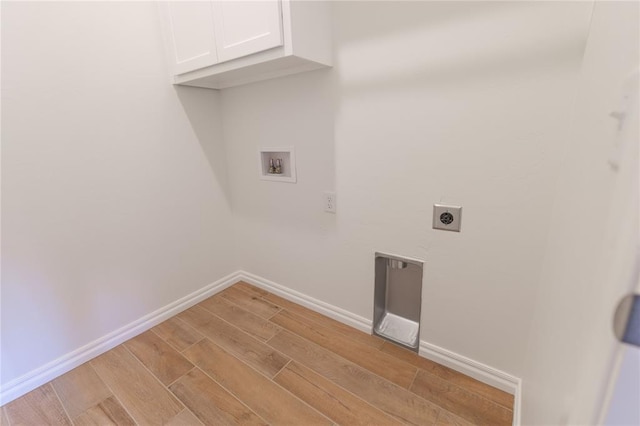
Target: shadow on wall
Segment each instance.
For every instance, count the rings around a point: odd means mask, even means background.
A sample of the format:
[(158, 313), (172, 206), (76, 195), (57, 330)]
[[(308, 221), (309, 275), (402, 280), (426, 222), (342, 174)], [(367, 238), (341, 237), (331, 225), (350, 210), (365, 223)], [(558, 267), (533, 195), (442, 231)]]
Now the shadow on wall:
[[(449, 2), (451, 1), (439, 1), (420, 2), (406, 1), (354, 1), (334, 2), (333, 7), (339, 12), (333, 16), (341, 15), (348, 9), (357, 12), (361, 18), (366, 15), (366, 19), (356, 20), (351, 20), (351, 25), (346, 27), (344, 31), (340, 31), (340, 41), (345, 44), (362, 42), (368, 43), (378, 38), (389, 38), (398, 33), (402, 34), (416, 29), (427, 28), (433, 30), (453, 24), (464, 24), (471, 20), (476, 20), (484, 16), (494, 16), (499, 13), (521, 8), (523, 4), (537, 2), (522, 2), (516, 3), (500, 1), (485, 1), (481, 2), (473, 1)], [(413, 13), (407, 13), (407, 8), (415, 8)], [(356, 25), (360, 21), (363, 25)]]
[[(322, 193), (335, 188), (334, 128), (334, 79), (332, 69), (322, 69), (225, 89), (221, 93), (225, 145), (229, 159), (228, 171), (233, 198), (233, 212), (236, 219), (251, 221), (256, 227), (255, 232), (264, 235), (265, 227), (278, 226), (280, 237), (273, 236), (284, 244), (282, 234), (286, 228), (296, 241), (294, 234), (319, 233), (333, 228), (336, 216), (323, 212)], [(261, 180), (259, 176), (258, 153), (261, 148), (274, 148), (278, 147), (294, 147), (296, 158), (297, 180), (296, 184)]]
[(174, 88), (179, 100), (182, 105), (194, 132), (209, 163), (214, 176), (223, 192), (228, 205), (232, 202), (228, 184), (226, 151), (222, 133), (221, 110), (219, 92), (215, 90), (176, 85)]
[[(345, 94), (354, 95), (373, 90), (377, 92), (423, 88), (445, 90), (465, 84), (503, 84), (505, 80), (514, 81), (526, 75), (537, 80), (550, 70), (577, 64), (581, 60), (585, 45), (585, 31), (590, 15), (585, 15), (582, 20), (569, 17), (552, 4), (545, 7), (531, 2), (513, 3), (494, 3), (396, 2), (364, 2), (335, 5), (340, 11), (335, 27), (335, 36), (340, 42), (336, 49), (336, 66), (340, 71), (340, 85)], [(539, 23), (547, 22), (550, 31), (539, 31)], [(358, 21), (355, 17), (365, 14), (372, 19)], [(583, 12), (589, 8), (576, 8), (575, 13)], [(381, 52), (385, 52), (384, 59), (380, 57)], [(562, 21), (569, 25), (557, 25)]]

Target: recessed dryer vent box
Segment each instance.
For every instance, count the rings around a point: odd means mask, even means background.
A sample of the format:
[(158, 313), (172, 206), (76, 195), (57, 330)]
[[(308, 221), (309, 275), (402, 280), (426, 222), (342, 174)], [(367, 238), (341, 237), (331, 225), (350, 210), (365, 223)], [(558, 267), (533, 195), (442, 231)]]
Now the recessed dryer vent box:
[(422, 295), (423, 262), (418, 260), (405, 258), (381, 253), (375, 253), (375, 262), (374, 322), (373, 334), (381, 337), (416, 352), (419, 350), (420, 330), (420, 322)]

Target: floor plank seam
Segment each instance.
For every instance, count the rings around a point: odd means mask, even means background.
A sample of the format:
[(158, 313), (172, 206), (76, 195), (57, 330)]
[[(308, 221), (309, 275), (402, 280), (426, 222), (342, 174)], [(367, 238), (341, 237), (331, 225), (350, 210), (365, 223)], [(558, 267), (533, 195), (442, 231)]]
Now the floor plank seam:
[[(190, 370), (179, 377), (172, 382), (168, 385), (165, 385), (136, 355), (125, 345), (128, 341), (121, 344), (147, 372), (148, 371), (151, 375), (179, 404), (183, 406), (183, 410), (179, 411), (181, 412), (175, 415), (178, 416), (182, 411), (186, 410), (192, 413), (199, 420), (200, 420), (182, 401), (182, 400), (175, 395), (169, 388), (169, 386), (188, 374), (191, 371), (198, 367), (194, 365)], [(168, 344), (162, 337), (158, 336), (161, 340)], [(133, 420), (133, 416), (129, 413), (129, 414)], [(177, 352), (184, 357), (179, 351)], [(205, 339), (203, 337), (200, 341)], [(191, 361), (189, 361), (192, 365)]]
[(0, 417), (1, 415), (5, 420), (6, 418), (7, 426), (11, 426), (11, 421), (5, 408), (5, 406), (0, 407), (0, 408), (2, 411), (2, 413), (0, 413)]
[[(209, 376), (196, 365), (191, 362), (182, 352), (178, 351), (177, 352), (190, 362), (193, 366), (191, 369), (167, 385), (166, 385), (151, 371), (147, 368), (147, 370), (156, 380), (160, 382), (160, 383), (166, 390), (171, 395), (184, 407), (182, 411), (181, 412), (176, 415), (178, 415), (184, 411), (188, 411), (199, 421), (203, 424), (205, 423), (190, 409), (186, 405), (169, 387), (187, 375), (192, 371), (196, 369), (200, 371), (208, 377), (209, 377)], [(210, 378), (221, 387), (231, 395), (233, 395), (231, 392), (219, 383), (212, 378), (210, 376)], [(199, 341), (191, 345), (187, 348), (185, 348), (185, 351), (191, 347), (206, 339), (206, 337), (201, 338)], [(143, 362), (139, 359), (130, 351), (129, 351), (134, 357), (137, 360), (146, 368), (146, 367)], [(166, 341), (166, 340), (159, 336), (158, 336), (162, 341), (168, 344), (170, 343)], [(235, 397), (241, 403), (246, 406), (246, 404), (245, 404), (241, 401), (234, 395), (234, 399)], [(125, 347), (125, 349), (129, 350), (129, 348)]]
[(397, 358), (400, 361), (406, 364), (413, 366), (417, 369), (416, 374), (413, 379), (410, 386), (407, 389), (414, 393), (411, 389), (420, 371), (435, 377), (443, 381), (456, 388), (465, 392), (470, 393), (501, 407), (511, 411), (513, 411), (513, 409), (505, 406), (502, 404), (476, 391), (467, 388), (453, 381), (430, 372), (427, 370), (416, 366), (411, 363), (401, 359)]
[[(136, 362), (140, 364), (149, 374), (151, 374), (152, 378), (168, 391), (168, 389), (164, 384), (135, 354), (126, 346), (126, 342), (125, 341), (122, 345), (124, 348), (126, 350), (132, 355)], [(169, 391), (169, 393), (183, 408), (187, 408), (173, 393)]]
[(68, 411), (54, 386), (52, 382), (50, 382), (50, 385), (54, 394), (55, 395), (63, 410), (69, 421), (72, 425), (75, 425), (75, 423), (69, 414)]
[[(186, 327), (195, 331), (199, 334), (202, 335), (197, 329), (189, 324), (181, 318), (180, 319), (179, 314), (191, 308), (186, 309), (170, 318), (176, 320), (180, 323), (181, 323)], [(199, 304), (196, 304), (191, 307), (195, 306), (197, 306)]]
[(438, 423), (438, 421), (442, 413), (443, 408), (441, 406), (440, 409), (439, 409), (433, 424), (433, 426), (436, 426)]
[[(194, 418), (198, 421), (200, 425), (205, 426), (206, 426), (204, 422), (191, 410), (187, 407), (175, 416), (178, 417), (183, 413), (186, 412), (191, 413)], [(176, 425), (179, 426), (183, 426), (181, 425)]]
[[(230, 321), (226, 319), (222, 316), (214, 312), (202, 305), (198, 304), (198, 306), (206, 311), (210, 314), (215, 316), (226, 323), (234, 327), (257, 340), (264, 343), (267, 339), (263, 340), (261, 338), (253, 334), (248, 331), (241, 328)], [(264, 318), (250, 312), (243, 308), (239, 306), (234, 304), (237, 308), (247, 313), (249, 313), (266, 322), (272, 325), (279, 327), (275, 324)], [(231, 303), (233, 302), (228, 302)]]
[[(334, 423), (333, 420), (329, 419), (326, 415), (313, 407), (307, 403), (273, 380), (273, 377), (270, 377), (261, 372), (243, 360), (235, 356), (235, 355), (213, 341), (208, 338), (209, 342), (221, 349), (253, 371), (270, 381), (275, 385), (298, 400), (302, 403), (328, 420), (332, 423)], [(237, 399), (240, 400), (240, 397), (228, 389), (224, 388), (229, 392)], [(205, 374), (218, 383), (214, 378), (208, 375), (205, 371), (201, 369)], [(293, 360), (289, 357), (285, 357), (289, 359), (289, 361), (287, 364)], [(272, 348), (275, 352), (281, 353), (274, 348)]]
[(264, 342), (265, 344), (269, 346), (274, 350), (276, 350), (268, 343), (271, 341), (275, 338), (280, 334), (281, 334), (283, 330), (282, 330), (278, 332), (268, 340)]
[[(320, 345), (293, 331), (286, 328), (286, 331), (304, 340), (310, 344), (318, 347), (333, 354), (346, 362), (354, 365), (365, 370), (370, 373), (387, 382), (393, 385), (408, 391), (409, 389), (384, 377), (381, 376), (375, 372), (364, 366), (356, 362), (352, 361), (337, 353)], [(405, 362), (405, 363), (412, 367), (418, 369), (414, 366)], [(270, 345), (268, 345), (272, 348), (277, 351), (277, 349)], [(425, 400), (427, 400), (418, 395), (417, 396)]]
[[(330, 328), (334, 326), (334, 324), (324, 324), (319, 321), (318, 320), (303, 313), (292, 311), (291, 309), (283, 308), (282, 307), (281, 311), (273, 315), (269, 320), (273, 319), (274, 317), (283, 312), (287, 313), (295, 318), (297, 316), (302, 317), (310, 322), (314, 325), (323, 328)], [(353, 339), (353, 337), (339, 328), (335, 328), (334, 332), (338, 334), (342, 337), (346, 339)], [(382, 352), (381, 349), (385, 342), (382, 341), (379, 347), (369, 344), (362, 342), (361, 343)], [(373, 335), (365, 333), (361, 331), (354, 328), (352, 332), (359, 333), (365, 336), (374, 337)], [(325, 318), (331, 321), (336, 321), (336, 323), (341, 324), (337, 321), (329, 317)], [(308, 308), (306, 308), (319, 315), (324, 315), (318, 312), (312, 310)], [(399, 360), (405, 363), (407, 361)], [(274, 324), (279, 325), (275, 321)], [(310, 328), (314, 327), (309, 326)]]
[[(348, 389), (337, 383), (330, 378), (316, 371), (300, 362), (296, 361), (292, 359), (290, 363), (296, 362), (303, 367), (308, 369), (314, 373), (328, 381), (335, 386), (345, 393), (351, 396), (362, 403), (375, 409), (388, 416), (394, 419), (399, 419), (393, 414), (389, 413), (382, 409), (374, 405)], [(410, 424), (408, 423), (402, 422), (405, 424)]]
[[(282, 311), (283, 307), (274, 302), (265, 299), (262, 295), (254, 294), (237, 287), (232, 286), (228, 288), (233, 288), (243, 294), (251, 300), (255, 300), (272, 305), (276, 307)], [(229, 295), (224, 294), (224, 291), (210, 297), (219, 297), (232, 304), (244, 310), (260, 317), (266, 320), (280, 312), (278, 311), (266, 318), (263, 316), (249, 310), (233, 300)]]
[[(235, 287), (238, 289), (251, 296), (255, 296), (261, 298), (265, 295), (253, 290), (254, 289), (248, 289), (244, 287), (246, 286), (236, 286), (235, 284), (231, 287)], [(270, 293), (265, 290), (263, 290), (266, 294)], [(243, 283), (245, 283), (242, 281), (238, 281)]]
[[(270, 322), (271, 322), (271, 319), (286, 309), (282, 308), (284, 307), (279, 307), (279, 310), (277, 311), (266, 320)], [(274, 302), (269, 302), (272, 303)], [(277, 304), (276, 306), (278, 306)]]
[[(212, 376), (208, 374), (205, 370), (200, 368), (196, 366), (205, 376), (209, 378), (228, 393), (231, 395), (251, 412), (267, 424), (271, 424), (256, 412), (241, 399), (237, 394), (233, 392), (217, 380)], [(231, 354), (230, 355), (242, 362), (248, 367), (254, 369), (252, 370), (257, 371), (240, 359), (235, 357), (235, 355)], [(219, 347), (226, 352), (226, 351), (214, 342), (209, 339), (205, 337), (209, 342)], [(272, 380), (267, 377), (263, 375), (265, 377), (269, 380)], [(261, 375), (263, 373), (257, 372)]]
[[(481, 394), (463, 387), (457, 384), (423, 369), (419, 368), (414, 379), (414, 383), (417, 376), (418, 372), (421, 371), (428, 375), (436, 378), (443, 381), (459, 390), (473, 395), (491, 404), (512, 412), (513, 412), (513, 409), (504, 406)], [(415, 394), (415, 391), (408, 389)]]
[(198, 344), (207, 338), (205, 337), (202, 338), (196, 342), (190, 345), (181, 351), (178, 350), (178, 354), (179, 353), (184, 356), (184, 352), (185, 352), (194, 346)]
[[(90, 367), (108, 390), (113, 398), (118, 402), (123, 409), (135, 423), (137, 426), (138, 422), (127, 408), (123, 402), (116, 394), (113, 390), (95, 368), (90, 361), (88, 363)], [(109, 398), (105, 398), (105, 400), (107, 399)]]
[(288, 362), (279, 370), (278, 371), (271, 379), (271, 380), (275, 382), (275, 378), (289, 366), (289, 365), (294, 361), (290, 358)]
[[(301, 339), (305, 340), (310, 345), (319, 347), (321, 349), (330, 352), (335, 356), (343, 360), (344, 363), (350, 364), (362, 369), (388, 384), (392, 385), (392, 387), (397, 387), (411, 393), (415, 397), (420, 399), (428, 404), (433, 406), (439, 410), (443, 408), (434, 402), (427, 399), (381, 376), (365, 367), (347, 359), (342, 356), (319, 345), (312, 341), (289, 330), (286, 330), (290, 333)], [(326, 378), (339, 387), (354, 395), (357, 398), (362, 399), (361, 397), (347, 390), (330, 378), (316, 371), (317, 373)], [(385, 413), (401, 421), (406, 423), (406, 420), (397, 416), (397, 415), (380, 408)], [(278, 350), (270, 345), (274, 350)], [(366, 403), (369, 403), (365, 400)]]
[[(182, 351), (166, 339), (165, 339), (161, 336), (152, 328), (147, 331), (149, 331), (156, 335), (156, 336), (175, 350), (179, 353), (183, 352)], [(125, 342), (124, 343), (128, 342), (128, 340)]]
[[(253, 335), (243, 330), (224, 318), (210, 311), (205, 308), (201, 307), (203, 309), (208, 313), (214, 316), (225, 323), (232, 327), (236, 332), (241, 333), (256, 341), (260, 344), (266, 344), (267, 341), (261, 340)], [(271, 348), (280, 355), (285, 356), (274, 348)], [(275, 335), (269, 339), (270, 341)], [(279, 331), (276, 335), (280, 333)]]
[(411, 390), (411, 388), (415, 382), (416, 379), (419, 373), (420, 369), (418, 368), (416, 368), (416, 371), (410, 384), (407, 390)]
[[(190, 370), (185, 373), (181, 375), (170, 383), (164, 386), (171, 392), (171, 391), (169, 388), (178, 381), (189, 374), (189, 373), (197, 368), (195, 365), (190, 369)], [(186, 405), (185, 408), (187, 408)]]
[(270, 380), (277, 386), (284, 391), (308, 407), (312, 410), (319, 414), (321, 416), (328, 420), (331, 424), (336, 425), (336, 422), (335, 422), (325, 414), (297, 396), (287, 389), (272, 379), (268, 379)]
[[(477, 414), (476, 410), (472, 409), (471, 408), (473, 420), (462, 411), (453, 409), (453, 407), (446, 407), (434, 401), (430, 401), (441, 409), (458, 417), (469, 423), (476, 424), (488, 424), (487, 420), (478, 420)], [(493, 413), (496, 408), (506, 410), (509, 415), (510, 413), (511, 422), (513, 419), (513, 411), (486, 398), (481, 395), (466, 389), (453, 385), (457, 389), (472, 395), (481, 399), (488, 403)], [(437, 376), (423, 370), (427, 374), (438, 379), (443, 380)], [(426, 398), (419, 396), (415, 391), (411, 390), (411, 392), (424, 399)], [(486, 414), (480, 414), (480, 417), (485, 417)]]
[[(205, 371), (196, 365), (195, 365), (194, 369), (200, 370), (199, 371), (214, 382), (235, 399), (249, 411), (255, 415), (267, 424), (269, 423), (260, 416), (235, 394), (226, 387), (221, 383), (211, 376)], [(203, 424), (205, 424), (196, 414), (191, 411)], [(210, 340), (205, 337), (204, 339)]]

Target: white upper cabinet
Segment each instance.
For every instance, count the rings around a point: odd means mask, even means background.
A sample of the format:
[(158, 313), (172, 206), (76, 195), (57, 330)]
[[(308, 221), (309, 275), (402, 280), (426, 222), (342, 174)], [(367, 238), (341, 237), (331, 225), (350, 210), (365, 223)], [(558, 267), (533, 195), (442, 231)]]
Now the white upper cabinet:
[(224, 1), (173, 1), (160, 3), (161, 16), (172, 76), (175, 84), (218, 89), (310, 70), (331, 66), (330, 1), (280, 0), (228, 0)]
[(220, 62), (234, 59), (282, 45), (282, 18), (279, 1), (214, 1), (213, 6), (213, 18), (218, 58)]
[(218, 62), (214, 26), (213, 4), (209, 2), (196, 2), (187, 1), (183, 2), (172, 2), (163, 4), (165, 18), (168, 22), (168, 28), (170, 45), (168, 50), (173, 62), (173, 70), (175, 74), (179, 74), (212, 65)]

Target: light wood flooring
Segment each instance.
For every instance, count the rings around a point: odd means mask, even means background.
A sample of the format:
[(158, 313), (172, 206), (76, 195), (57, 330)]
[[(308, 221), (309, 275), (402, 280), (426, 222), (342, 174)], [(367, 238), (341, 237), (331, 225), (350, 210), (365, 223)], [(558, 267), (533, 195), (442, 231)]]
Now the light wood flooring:
[(135, 425), (196, 425), (257, 424), (308, 425), (332, 424), (355, 425), (466, 425), (470, 424), (505, 425), (512, 423), (513, 396), (380, 339), (363, 333), (294, 303), (245, 283), (240, 282), (157, 326), (2, 407), (2, 425)]

